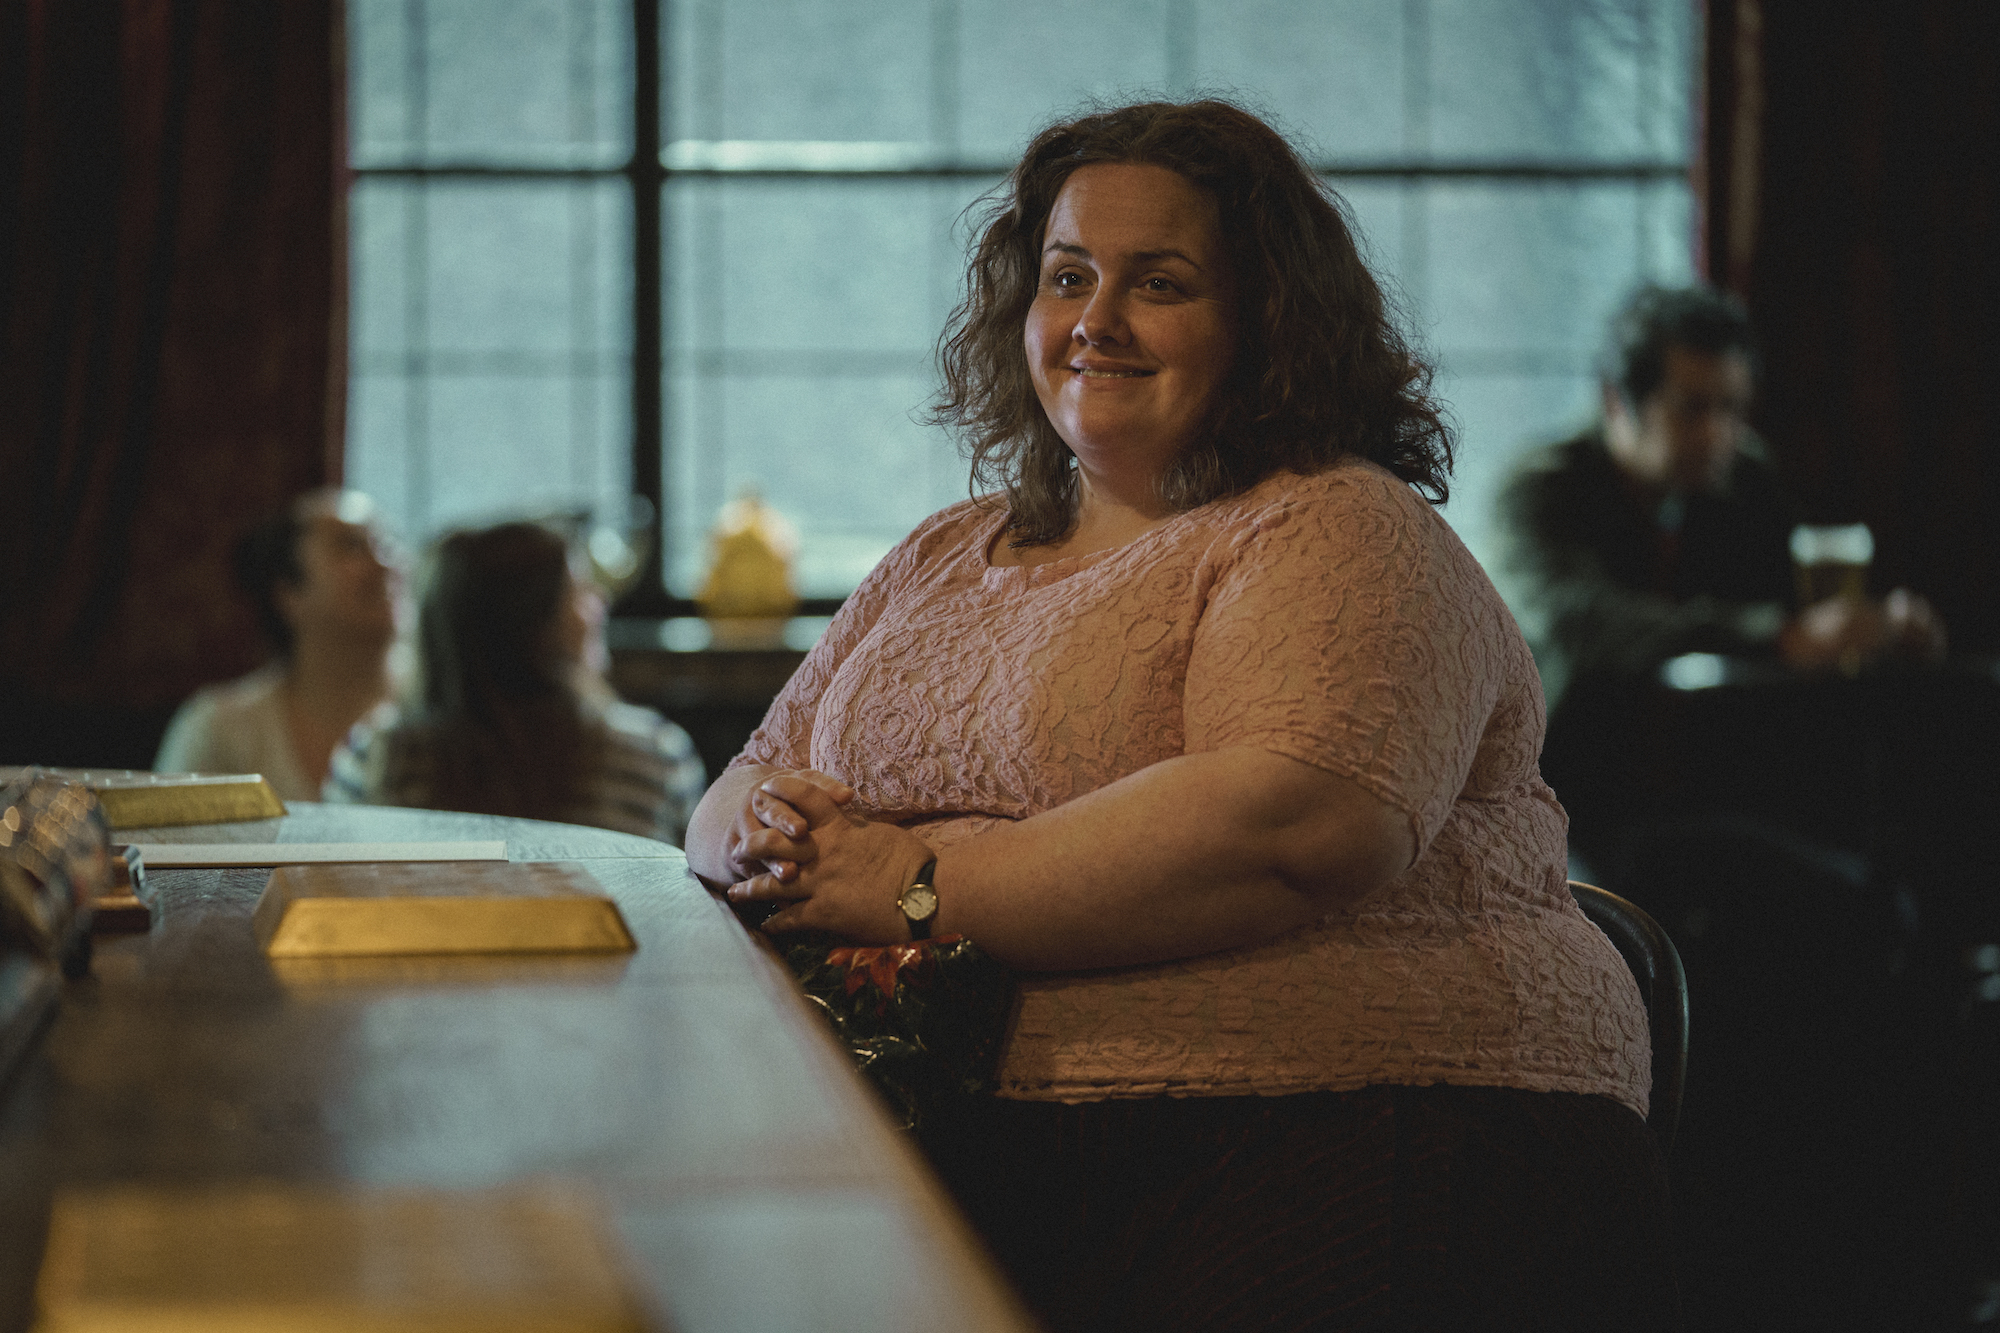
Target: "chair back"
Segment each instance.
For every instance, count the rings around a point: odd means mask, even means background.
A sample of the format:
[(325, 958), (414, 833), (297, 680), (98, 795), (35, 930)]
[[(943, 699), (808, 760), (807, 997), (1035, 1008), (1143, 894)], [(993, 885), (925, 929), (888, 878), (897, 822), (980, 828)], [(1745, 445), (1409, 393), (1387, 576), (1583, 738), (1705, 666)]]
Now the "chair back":
[(1586, 916), (1609, 938), (1632, 972), (1648, 1011), (1652, 1053), (1652, 1086), (1647, 1119), (1657, 1138), (1663, 1155), (1670, 1151), (1678, 1121), (1684, 1087), (1688, 1042), (1688, 988), (1679, 954), (1665, 930), (1642, 908), (1609, 891), (1577, 881), (1569, 881), (1571, 892)]

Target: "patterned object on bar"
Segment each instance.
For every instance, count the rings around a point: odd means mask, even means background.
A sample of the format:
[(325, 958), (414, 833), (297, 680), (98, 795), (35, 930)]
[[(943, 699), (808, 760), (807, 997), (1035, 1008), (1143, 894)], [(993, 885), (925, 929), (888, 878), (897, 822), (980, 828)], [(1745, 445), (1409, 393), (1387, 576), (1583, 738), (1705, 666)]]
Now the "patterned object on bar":
[(92, 905), (112, 884), (107, 823), (96, 797), (87, 787), (32, 769), (15, 772), (0, 787), (0, 941), (47, 961), (61, 961), (72, 975), (88, 968), (87, 931)]

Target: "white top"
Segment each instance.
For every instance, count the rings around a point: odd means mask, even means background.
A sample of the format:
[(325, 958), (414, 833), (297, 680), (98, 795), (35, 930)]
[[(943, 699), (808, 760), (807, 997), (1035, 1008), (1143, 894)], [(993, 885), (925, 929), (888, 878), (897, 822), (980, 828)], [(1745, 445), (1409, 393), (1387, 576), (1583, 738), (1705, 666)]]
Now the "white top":
[(283, 663), (275, 662), (237, 680), (200, 689), (180, 706), (168, 727), (153, 765), (157, 772), (260, 774), (282, 800), (317, 801), (320, 787), (308, 777), (292, 745), (280, 690), (284, 678)]

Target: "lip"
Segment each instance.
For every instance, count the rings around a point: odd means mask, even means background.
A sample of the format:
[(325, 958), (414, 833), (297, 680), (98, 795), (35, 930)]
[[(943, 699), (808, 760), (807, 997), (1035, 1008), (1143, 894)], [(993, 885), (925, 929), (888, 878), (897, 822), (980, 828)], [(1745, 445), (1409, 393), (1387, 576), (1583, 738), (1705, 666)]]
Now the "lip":
[(1149, 378), (1157, 372), (1143, 367), (1119, 363), (1091, 361), (1072, 363), (1064, 367), (1081, 378), (1103, 382)]

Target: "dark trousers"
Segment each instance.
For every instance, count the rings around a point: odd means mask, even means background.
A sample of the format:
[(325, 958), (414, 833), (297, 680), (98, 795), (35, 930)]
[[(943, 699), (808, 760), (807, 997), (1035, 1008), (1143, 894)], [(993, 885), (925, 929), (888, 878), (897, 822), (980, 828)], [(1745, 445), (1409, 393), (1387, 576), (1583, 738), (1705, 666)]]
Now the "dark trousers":
[(1379, 1086), (1341, 1094), (1113, 1101), (1072, 1106), (991, 1100), (969, 1103), (932, 1126), (925, 1139), (934, 1164), (1027, 1300), (1054, 1330), (1651, 1330), (1680, 1328), (1664, 1171), (1651, 1133), (1636, 1113), (1606, 1098), (1499, 1088)]

